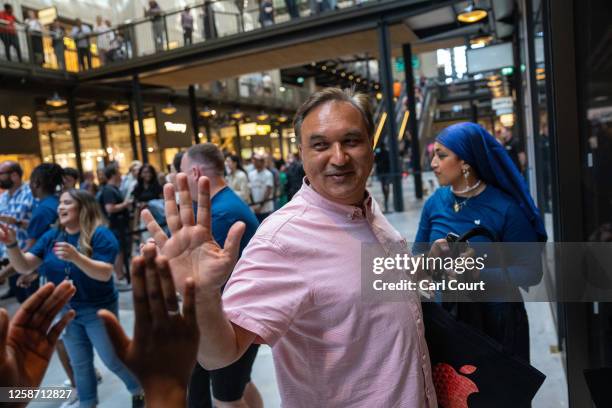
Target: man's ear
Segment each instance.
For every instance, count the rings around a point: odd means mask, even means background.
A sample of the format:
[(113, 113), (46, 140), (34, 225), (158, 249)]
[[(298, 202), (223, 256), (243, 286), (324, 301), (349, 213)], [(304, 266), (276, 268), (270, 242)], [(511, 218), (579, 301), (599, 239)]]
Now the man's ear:
[(303, 161), (303, 152), (301, 142), (298, 146), (298, 151), (300, 158), (301, 161)]

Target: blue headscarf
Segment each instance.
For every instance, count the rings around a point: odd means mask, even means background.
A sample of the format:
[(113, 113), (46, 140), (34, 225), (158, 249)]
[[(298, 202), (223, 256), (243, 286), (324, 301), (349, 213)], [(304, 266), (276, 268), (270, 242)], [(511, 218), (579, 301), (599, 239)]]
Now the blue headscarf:
[(450, 150), (475, 169), (481, 179), (487, 183), (500, 189), (514, 198), (524, 212), (542, 242), (547, 241), (547, 236), (541, 216), (529, 192), (525, 181), (503, 146), (479, 124), (465, 122), (449, 126), (437, 136), (436, 140)]

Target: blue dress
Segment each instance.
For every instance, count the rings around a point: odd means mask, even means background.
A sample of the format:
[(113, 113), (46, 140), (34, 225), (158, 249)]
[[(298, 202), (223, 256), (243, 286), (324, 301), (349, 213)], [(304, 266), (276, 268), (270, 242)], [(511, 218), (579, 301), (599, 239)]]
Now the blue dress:
[[(498, 188), (489, 184), (479, 195), (467, 199), (455, 196), (448, 187), (439, 188), (427, 201), (423, 209), (413, 250), (416, 254), (426, 252), (433, 241), (445, 237), (450, 231), (460, 235), (477, 226), (483, 226), (493, 233), (501, 242), (538, 242), (538, 236), (526, 215), (513, 198)], [(445, 304), (445, 308), (449, 309), (461, 320), (479, 329), (498, 341), (511, 353), (529, 360), (529, 340), (527, 316), (522, 302), (518, 303), (482, 302), (484, 303), (469, 303)], [(480, 278), (488, 284), (510, 283), (518, 295), (518, 286), (527, 288), (541, 281), (542, 271), (536, 251), (516, 255), (509, 268), (499, 268), (487, 263), (487, 268), (481, 271)], [(470, 242), (485, 242), (491, 240), (482, 236), (476, 236)], [(460, 211), (455, 212), (454, 207), (455, 202), (462, 203)]]

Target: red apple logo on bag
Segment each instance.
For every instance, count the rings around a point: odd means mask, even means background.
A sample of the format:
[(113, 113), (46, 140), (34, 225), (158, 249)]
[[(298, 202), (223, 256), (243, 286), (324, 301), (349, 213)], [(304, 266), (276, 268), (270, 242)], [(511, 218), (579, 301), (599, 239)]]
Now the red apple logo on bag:
[[(473, 393), (479, 392), (477, 385), (470, 379), (458, 373), (451, 365), (444, 363), (437, 363), (433, 370), (433, 379), (439, 405), (444, 408), (468, 408), (468, 397)], [(467, 375), (474, 373), (477, 368), (471, 365), (464, 365), (459, 370), (460, 373)]]

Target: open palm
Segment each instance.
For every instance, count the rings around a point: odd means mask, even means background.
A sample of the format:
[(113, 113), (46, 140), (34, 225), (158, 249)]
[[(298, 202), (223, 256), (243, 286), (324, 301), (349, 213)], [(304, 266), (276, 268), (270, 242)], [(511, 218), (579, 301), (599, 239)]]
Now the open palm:
[(74, 316), (74, 311), (67, 312), (61, 320), (48, 330), (54, 318), (75, 292), (75, 288), (67, 281), (56, 287), (50, 283), (42, 287), (25, 302), (16, 313), (11, 323), (5, 309), (0, 309), (0, 376), (3, 386), (38, 387), (45, 373), (59, 335), (68, 323)]
[(232, 226), (225, 242), (225, 248), (221, 248), (213, 239), (211, 229), (211, 210), (210, 186), (208, 178), (202, 176), (198, 181), (198, 192), (197, 223), (194, 216), (193, 201), (188, 187), (187, 176), (183, 173), (178, 173), (177, 178), (179, 192), (180, 210), (175, 199), (175, 190), (173, 184), (165, 184), (164, 189), (165, 213), (167, 223), (171, 233), (170, 239), (155, 220), (149, 210), (143, 210), (142, 217), (161, 254), (168, 258), (175, 284), (182, 294), (186, 279), (192, 276), (196, 284), (196, 288), (207, 292), (220, 290), (231, 273), (238, 257), (240, 240), (245, 228), (244, 223), (238, 222)]

